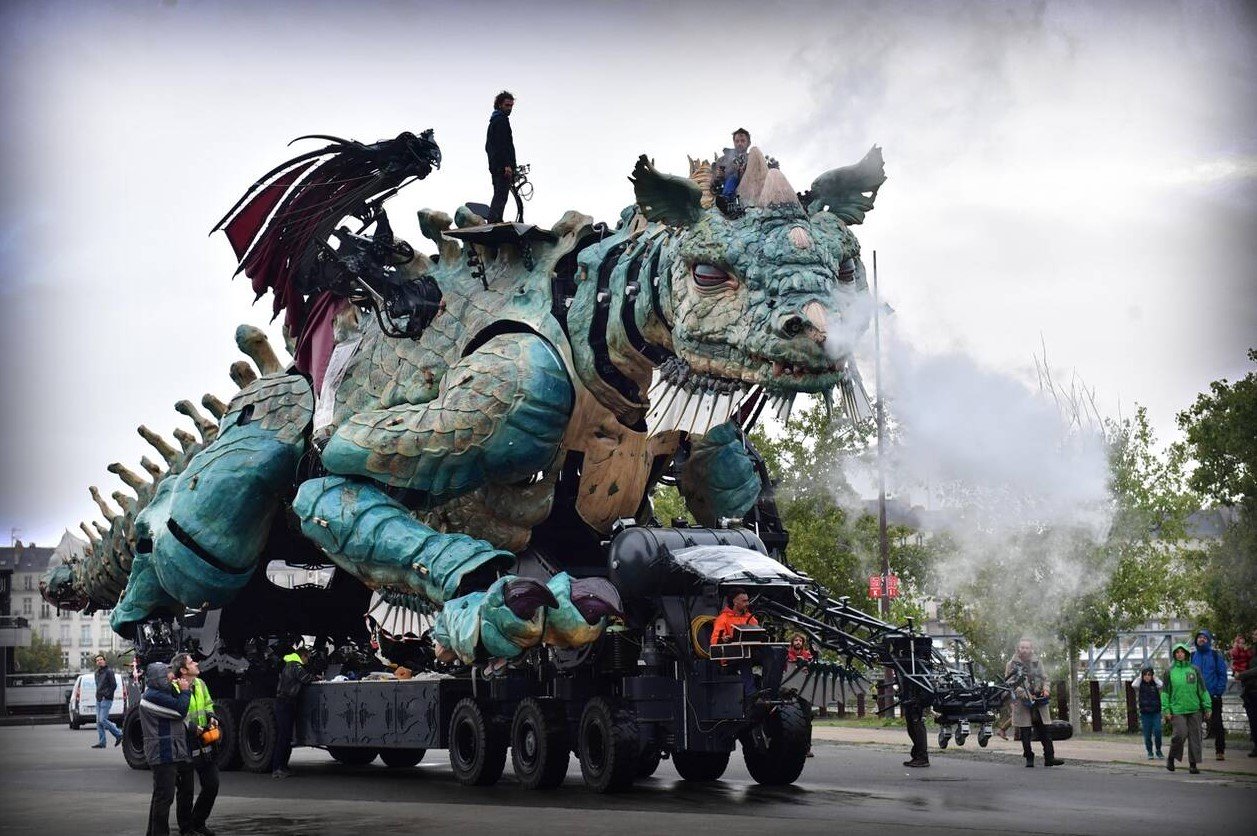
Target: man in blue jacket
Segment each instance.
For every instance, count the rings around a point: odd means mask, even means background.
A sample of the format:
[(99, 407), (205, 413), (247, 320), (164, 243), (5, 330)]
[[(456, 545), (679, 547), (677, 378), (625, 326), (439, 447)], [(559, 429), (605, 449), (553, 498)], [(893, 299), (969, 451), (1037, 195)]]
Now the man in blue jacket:
[(1205, 685), (1212, 701), (1212, 707), (1208, 723), (1208, 732), (1205, 739), (1212, 735), (1215, 743), (1216, 760), (1225, 760), (1225, 728), (1223, 724), (1222, 705), (1222, 698), (1227, 686), (1228, 667), (1224, 655), (1213, 646), (1213, 634), (1207, 629), (1203, 628), (1197, 631), (1195, 638), (1196, 647), (1191, 656), (1191, 662), (1201, 670)]
[[(180, 808), (191, 808), (191, 762), (184, 722), (188, 712), (191, 696), (192, 682), (185, 679), (177, 692), (174, 686), (175, 678), (168, 665), (158, 662), (147, 665), (145, 676), (146, 687), (139, 708), (143, 732), (145, 757), (151, 769), (153, 780), (153, 792), (150, 807), (147, 836), (169, 836), (169, 811), (176, 794), (176, 784), (181, 784), (179, 804)], [(185, 781), (177, 781), (181, 772), (185, 773)]]

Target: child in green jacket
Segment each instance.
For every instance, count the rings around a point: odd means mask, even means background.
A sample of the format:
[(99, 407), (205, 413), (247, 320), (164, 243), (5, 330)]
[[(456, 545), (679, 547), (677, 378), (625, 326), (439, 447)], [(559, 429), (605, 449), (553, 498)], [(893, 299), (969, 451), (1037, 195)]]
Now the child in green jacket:
[(1184, 642), (1173, 647), (1173, 662), (1163, 677), (1164, 684), (1161, 693), (1162, 710), (1169, 715), (1173, 731), (1169, 755), (1166, 764), (1168, 771), (1175, 771), (1175, 760), (1181, 761), (1185, 740), (1187, 744), (1190, 773), (1197, 774), (1202, 750), (1201, 727), (1202, 716), (1211, 712), (1212, 704), (1201, 670), (1190, 662), (1190, 649)]

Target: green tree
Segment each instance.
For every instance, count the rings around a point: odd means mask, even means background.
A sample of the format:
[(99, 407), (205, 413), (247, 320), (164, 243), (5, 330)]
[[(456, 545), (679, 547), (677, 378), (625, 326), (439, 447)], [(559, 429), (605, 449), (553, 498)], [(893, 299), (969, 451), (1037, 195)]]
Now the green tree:
[(32, 641), (30, 646), (16, 648), (14, 654), (16, 670), (26, 673), (56, 672), (63, 669), (62, 658), (62, 648), (60, 643), (46, 640), (37, 632), (32, 632)]
[[(1235, 509), (1235, 515), (1220, 539), (1208, 548), (1200, 573), (1203, 583), (1200, 599), (1208, 606), (1199, 616), (1222, 638), (1257, 628), (1257, 372), (1250, 372), (1234, 385), (1224, 379), (1211, 383), (1209, 392), (1200, 394), (1192, 406), (1178, 415), (1178, 422), (1186, 437), (1186, 451), (1197, 464), (1189, 479), (1192, 486), (1216, 502)], [(1257, 363), (1257, 350), (1249, 349), (1248, 358)]]

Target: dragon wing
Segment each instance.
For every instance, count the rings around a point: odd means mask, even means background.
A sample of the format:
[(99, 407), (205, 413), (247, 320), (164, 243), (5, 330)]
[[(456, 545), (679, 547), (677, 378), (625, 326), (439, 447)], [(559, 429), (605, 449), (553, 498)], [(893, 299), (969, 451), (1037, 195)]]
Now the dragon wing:
[(319, 256), (338, 225), (347, 217), (356, 217), (366, 225), (376, 218), (380, 205), (408, 182), (426, 177), (442, 160), (430, 129), (417, 136), (406, 131), (394, 139), (368, 144), (318, 134), (297, 139), (327, 139), (332, 144), (295, 157), (274, 168), (253, 184), (210, 232), (224, 231), (237, 257), (240, 271), (249, 277), (258, 299), (269, 289), (274, 293), (273, 314), (287, 309), (286, 322), (294, 339), (301, 332), (305, 317), (305, 295), (321, 290)]

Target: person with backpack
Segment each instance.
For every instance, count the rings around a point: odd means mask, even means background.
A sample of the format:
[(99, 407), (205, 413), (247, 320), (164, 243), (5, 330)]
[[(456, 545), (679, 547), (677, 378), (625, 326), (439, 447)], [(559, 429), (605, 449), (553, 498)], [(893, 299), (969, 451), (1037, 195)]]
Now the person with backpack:
[(1190, 661), (1190, 651), (1187, 644), (1180, 642), (1173, 647), (1173, 662), (1164, 675), (1160, 700), (1163, 712), (1169, 715), (1173, 733), (1169, 755), (1166, 762), (1167, 771), (1175, 771), (1175, 761), (1182, 761), (1183, 749), (1186, 742), (1190, 774), (1197, 774), (1202, 751), (1201, 718), (1212, 709), (1212, 701), (1201, 670)]
[(1142, 732), (1148, 759), (1162, 759), (1162, 732), (1161, 682), (1155, 675), (1155, 668), (1150, 664), (1144, 664), (1139, 677), (1130, 683), (1136, 694)]
[(185, 679), (176, 686), (174, 674), (166, 663), (156, 662), (148, 665), (145, 671), (146, 688), (141, 699), (139, 710), (143, 732), (144, 754), (151, 771), (153, 786), (146, 836), (169, 836), (169, 812), (179, 787), (179, 807), (191, 807), (191, 802), (190, 757), (184, 725), (191, 698), (191, 682)]
[(1204, 678), (1204, 684), (1210, 696), (1212, 706), (1206, 719), (1208, 724), (1205, 739), (1212, 737), (1214, 741), (1216, 759), (1220, 761), (1225, 759), (1226, 733), (1222, 715), (1223, 695), (1227, 687), (1228, 669), (1226, 660), (1222, 652), (1213, 646), (1213, 634), (1207, 629), (1202, 628), (1197, 631), (1194, 639), (1196, 647), (1191, 654), (1191, 661), (1201, 672)]

